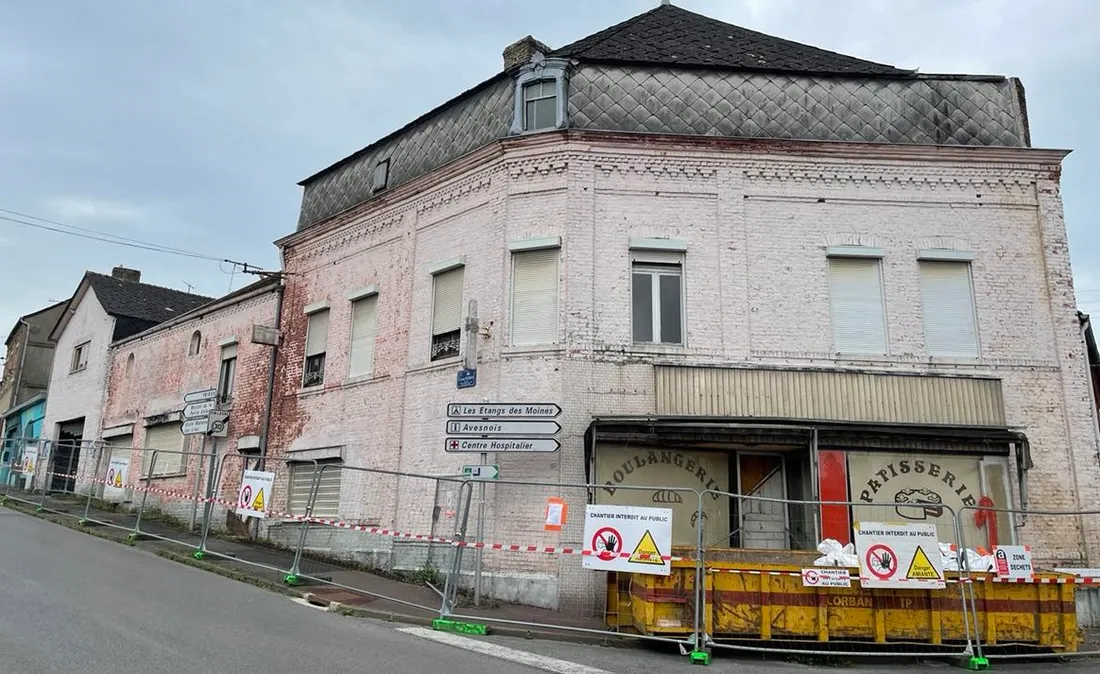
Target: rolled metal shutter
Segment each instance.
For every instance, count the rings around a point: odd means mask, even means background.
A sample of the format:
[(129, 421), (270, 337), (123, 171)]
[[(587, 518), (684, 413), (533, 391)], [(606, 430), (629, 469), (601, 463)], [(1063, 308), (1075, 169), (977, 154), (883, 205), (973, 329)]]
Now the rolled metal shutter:
[(979, 355), (976, 321), (969, 263), (950, 261), (920, 261), (919, 266), (926, 349), (931, 356), (975, 357)]
[(557, 248), (514, 253), (513, 259), (513, 273), (511, 331), (511, 341), (513, 345), (531, 345), (552, 344), (557, 342), (558, 322), (558, 271), (560, 252)]
[(153, 450), (163, 450), (157, 454), (156, 463), (153, 469), (153, 475), (169, 475), (181, 473), (186, 463), (182, 454), (184, 438), (179, 421), (147, 427), (145, 446), (146, 450), (143, 454), (143, 462), (142, 473), (146, 474), (153, 460)]
[(340, 496), (341, 474), (341, 463), (323, 463), (316, 466), (312, 463), (297, 463), (290, 466), (290, 513), (296, 515), (305, 515), (316, 470), (323, 466), (321, 473), (312, 515), (319, 518), (338, 518)]
[(879, 260), (866, 258), (829, 258), (830, 297), (835, 351), (839, 353), (870, 354), (883, 354), (887, 353), (884, 309)]

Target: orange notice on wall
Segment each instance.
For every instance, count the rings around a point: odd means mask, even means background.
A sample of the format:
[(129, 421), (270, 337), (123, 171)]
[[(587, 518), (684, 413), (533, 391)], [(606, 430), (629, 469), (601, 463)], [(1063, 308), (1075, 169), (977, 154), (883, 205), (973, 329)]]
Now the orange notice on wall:
[(564, 500), (556, 497), (552, 497), (548, 499), (545, 516), (545, 522), (544, 529), (548, 531), (561, 531), (562, 527), (566, 524), (567, 518), (568, 506)]

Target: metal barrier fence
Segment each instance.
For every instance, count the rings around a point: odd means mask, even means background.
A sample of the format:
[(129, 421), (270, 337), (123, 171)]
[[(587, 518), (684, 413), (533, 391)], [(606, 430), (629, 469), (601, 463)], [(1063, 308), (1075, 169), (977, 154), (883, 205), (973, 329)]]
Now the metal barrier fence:
[[(998, 542), (999, 536), (1016, 534), (1009, 542), (1029, 541), (1031, 531), (1042, 532), (1043, 547), (1015, 546), (1021, 556), (1019, 562), (1011, 557), (1013, 547), (1002, 556), (986, 555), (975, 561), (986, 568), (975, 569), (975, 581), (970, 587), (977, 639), (990, 661), (1005, 660), (1100, 657), (1100, 573), (1091, 562), (1100, 557), (1100, 510), (1063, 511), (1049, 510), (1019, 510), (977, 505), (960, 509), (960, 519), (986, 524), (998, 520), (1009, 522), (1013, 532), (1006, 532), (995, 527), (989, 530), (989, 537)], [(1010, 585), (1000, 593), (1009, 593), (1009, 601), (1030, 602), (1040, 606), (1033, 617), (1041, 639), (1038, 643), (1015, 640), (1011, 635), (1012, 620), (1001, 608), (998, 598), (990, 595), (1006, 584)], [(1051, 642), (1060, 639), (1074, 642), (1075, 650), (1051, 650)], [(972, 543), (962, 531), (960, 548)], [(1082, 629), (1079, 622), (1088, 619), (1092, 629)], [(1033, 575), (1034, 581), (1025, 582), (1024, 575)], [(1084, 609), (1086, 615), (1079, 614), (1078, 608)], [(1047, 572), (1036, 572), (1036, 566)]]
[[(803, 500), (678, 487), (470, 479), (359, 467), (321, 460), (264, 459), (274, 493), (258, 508), (239, 499), (246, 472), (257, 468), (257, 456), (124, 448), (101, 444), (80, 448), (83, 458), (41, 447), (46, 464), (22, 490), (3, 480), (4, 497), (81, 519), (81, 523), (126, 529), (132, 539), (151, 537), (185, 546), (199, 559), (208, 556), (272, 571), (285, 582), (350, 593), (461, 624), (496, 624), (639, 639), (672, 644), (702, 662), (717, 650), (851, 657), (890, 654), (926, 658), (952, 656), (982, 663), (985, 658), (1062, 657), (1079, 636), (1064, 616), (1075, 583), (1064, 576), (1021, 586), (1019, 599), (984, 568), (972, 568), (977, 558), (967, 547), (969, 523), (992, 512), (1004, 514), (1015, 525), (1067, 532), (1067, 548), (1036, 559), (1049, 566), (1095, 559), (1100, 543), (1084, 533), (1100, 531), (1100, 511), (1049, 512), (939, 506), (938, 539), (943, 566), (951, 570), (945, 589), (868, 590), (848, 563), (832, 575), (848, 583), (826, 589), (808, 586), (804, 569), (818, 570), (819, 517), (823, 507), (878, 514), (867, 503)], [(671, 507), (674, 520), (691, 524), (674, 530), (672, 548), (656, 553), (669, 575), (607, 576), (596, 562), (639, 554), (586, 539), (584, 508), (613, 497), (617, 504)], [(202, 507), (197, 531), (143, 526), (153, 511), (182, 513)], [(211, 544), (215, 532), (268, 541), (270, 553), (249, 557)], [(92, 513), (96, 498), (131, 506), (108, 519)], [(1028, 634), (1025, 621), (1034, 619), (1037, 638), (1006, 643), (1005, 634)], [(552, 522), (542, 504), (561, 503), (563, 516)], [(119, 473), (119, 451), (141, 472)], [(1073, 655), (1100, 656), (1100, 644), (1087, 644)], [(157, 472), (162, 459), (184, 472)], [(1013, 617), (1011, 606), (1040, 606)], [(370, 583), (349, 568), (375, 572)], [(47, 502), (56, 493), (71, 498)]]

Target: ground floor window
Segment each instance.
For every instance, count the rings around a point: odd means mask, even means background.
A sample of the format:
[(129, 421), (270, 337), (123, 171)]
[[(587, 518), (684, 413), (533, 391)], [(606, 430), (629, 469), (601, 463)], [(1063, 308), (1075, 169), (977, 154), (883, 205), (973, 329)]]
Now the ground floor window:
[(290, 513), (294, 515), (306, 515), (315, 476), (319, 470), (319, 477), (312, 515), (319, 518), (337, 518), (339, 512), (342, 464), (341, 460), (329, 460), (316, 463), (310, 462), (290, 463)]

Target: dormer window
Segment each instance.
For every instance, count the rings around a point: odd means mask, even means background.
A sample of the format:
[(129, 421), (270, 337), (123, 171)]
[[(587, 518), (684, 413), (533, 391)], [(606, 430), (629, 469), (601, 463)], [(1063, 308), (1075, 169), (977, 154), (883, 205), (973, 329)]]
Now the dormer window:
[(556, 84), (554, 80), (539, 80), (523, 86), (524, 115), (523, 126), (525, 132), (557, 127), (557, 105)]
[(517, 72), (514, 102), (514, 116), (510, 132), (516, 135), (525, 133), (566, 127), (566, 75), (568, 63), (565, 59), (547, 58), (536, 52), (529, 62), (522, 66)]

